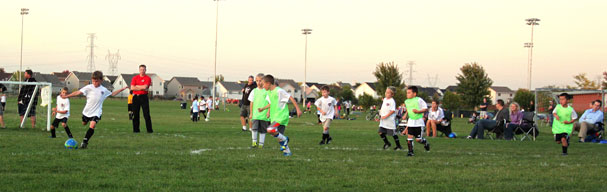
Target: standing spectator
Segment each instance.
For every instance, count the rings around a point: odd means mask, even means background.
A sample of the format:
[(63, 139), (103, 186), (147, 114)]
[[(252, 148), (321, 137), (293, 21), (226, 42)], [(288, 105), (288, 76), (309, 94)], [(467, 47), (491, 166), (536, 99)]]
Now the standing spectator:
[(0, 128), (6, 128), (3, 119), (3, 115), (5, 104), (5, 96), (4, 92), (6, 89), (4, 85), (2, 84), (0, 84), (0, 97), (2, 98), (2, 102), (0, 106)]
[[(30, 117), (32, 128), (35, 128), (36, 116), (36, 108), (38, 100), (39, 91), (34, 96), (34, 90), (36, 86), (34, 85), (23, 85), (20, 91), (18, 98), (18, 110), (20, 117), (22, 123), (24, 116)], [(25, 79), (24, 82), (37, 82), (33, 76), (33, 71), (28, 69), (29, 70), (26, 70), (24, 75)], [(28, 114), (26, 115), (27, 106), (29, 105), (31, 99), (33, 99), (33, 102), (30, 110)]]
[[(243, 87), (242, 92), (243, 97), (242, 98), (240, 102), (240, 118), (242, 127), (242, 131), (246, 131), (247, 129), (246, 123), (248, 119), (250, 112), (250, 102), (248, 99), (250, 92), (257, 87), (256, 83), (254, 81), (254, 77), (249, 75), (247, 84)], [(251, 122), (249, 122), (249, 127), (251, 127)]]
[(553, 100), (552, 99), (549, 101), (548, 112), (547, 110), (548, 114), (549, 112), (547, 120), (549, 124), (550, 127), (552, 127), (553, 121), (553, 110), (555, 109), (555, 105)]
[(142, 109), (146, 125), (147, 133), (153, 133), (151, 117), (150, 116), (149, 102), (148, 91), (149, 87), (151, 84), (151, 78), (146, 75), (146, 66), (142, 64), (139, 67), (139, 75), (134, 76), (132, 79), (130, 88), (133, 92), (133, 133), (139, 133), (140, 131), (139, 127), (140, 123), (140, 109)]
[(535, 105), (533, 100), (531, 100), (530, 103), (529, 108), (526, 110), (529, 112), (534, 112), (535, 110)]
[(508, 123), (506, 125), (504, 132), (504, 138), (507, 140), (512, 140), (513, 136), (513, 132), (516, 127), (520, 126), (522, 122), (523, 116), (523, 114), (518, 103), (514, 102), (510, 105), (510, 116), (509, 114), (510, 119)]
[(480, 119), (486, 119), (487, 117), (487, 109), (489, 105), (487, 101), (487, 98), (483, 98), (483, 103), (479, 106), (480, 108)]
[(6, 100), (6, 95), (5, 93), (7, 89), (3, 84), (0, 84), (0, 103), (2, 108), (0, 109), (3, 111), (5, 110)]
[(342, 103), (341, 99), (337, 98), (337, 105), (336, 103), (337, 108), (336, 117), (334, 118), (339, 119), (341, 118), (341, 116)]

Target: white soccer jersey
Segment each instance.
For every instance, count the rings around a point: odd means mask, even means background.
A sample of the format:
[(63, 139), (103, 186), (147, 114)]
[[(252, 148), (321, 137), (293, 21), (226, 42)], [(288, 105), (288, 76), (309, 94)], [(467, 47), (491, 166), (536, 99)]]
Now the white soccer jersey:
[(212, 105), (213, 103), (211, 99), (207, 99), (206, 101), (208, 111), (209, 110), (213, 109)]
[[(289, 103), (289, 99), (291, 96), (290, 94), (281, 88), (277, 87), (274, 89), (278, 89), (278, 96), (279, 108), (283, 109), (283, 108), (287, 106), (288, 101)], [(267, 99), (268, 103), (271, 103), (269, 95), (269, 89), (268, 92), (268, 96), (266, 96), (266, 101)]]
[[(394, 111), (396, 110), (396, 106), (395, 102), (393, 98), (388, 99), (384, 98), (383, 101), (382, 105), (379, 112), (380, 116), (384, 116), (388, 114), (390, 111)], [(380, 120), (380, 127), (382, 127), (388, 129), (396, 129), (396, 125), (395, 118), (396, 113), (391, 113), (393, 114), (388, 117)]]
[(1, 96), (0, 97), (0, 102), (5, 103), (6, 101), (6, 97), (7, 96), (3, 95)]
[(206, 104), (205, 100), (199, 100), (198, 105), (199, 105), (199, 109), (202, 111), (205, 111), (206, 109)]
[(430, 108), (428, 111), (428, 119), (431, 120), (439, 120), (444, 118), (444, 112), (442, 108), (438, 107), (436, 111), (434, 111)]
[(95, 117), (93, 116), (101, 117), (102, 113), (102, 108), (104, 100), (112, 94), (109, 90), (102, 86), (96, 87), (95, 88), (93, 84), (90, 84), (86, 86), (80, 89), (80, 90), (84, 96), (85, 95), (87, 99), (86, 104), (83, 110), (82, 114), (87, 117)]
[(69, 99), (64, 99), (60, 96), (57, 96), (57, 103), (56, 110), (59, 111), (66, 111), (67, 109), (67, 113), (64, 114), (60, 113), (56, 113), (56, 118), (58, 119), (69, 118), (70, 114), (70, 103)]
[(320, 98), (316, 100), (315, 105), (318, 109), (319, 108), (327, 114), (323, 115), (321, 114), (324, 118), (329, 119), (333, 119), (335, 115), (335, 111), (334, 107), (335, 107), (337, 103), (335, 99), (333, 97), (329, 96), (327, 98), (323, 97)]

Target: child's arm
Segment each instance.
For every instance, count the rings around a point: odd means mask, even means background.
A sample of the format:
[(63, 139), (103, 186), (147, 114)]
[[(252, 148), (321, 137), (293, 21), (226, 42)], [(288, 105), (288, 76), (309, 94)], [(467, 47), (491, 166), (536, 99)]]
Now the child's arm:
[(297, 101), (291, 96), (290, 95), (289, 99), (294, 105), (296, 109), (297, 113), (297, 116), (300, 117), (302, 113), (300, 109), (297, 104)]
[(334, 106), (334, 112), (338, 114), (334, 114), (334, 116), (340, 116), (340, 114), (336, 112), (338, 112), (337, 108), (338, 110), (337, 106)]
[(111, 96), (114, 96), (118, 94), (128, 88), (129, 87), (124, 87), (120, 89), (113, 92), (112, 92)]
[(64, 99), (68, 99), (66, 98), (77, 96), (81, 94), (82, 94), (82, 92), (78, 90), (79, 91), (76, 91), (64, 96), (60, 96)]
[(268, 109), (269, 112), (270, 104), (267, 105), (262, 108), (259, 108), (258, 111), (261, 112), (264, 110)]
[(254, 103), (252, 100), (250, 103), (250, 107), (249, 112), (250, 110), (249, 117), (247, 118), (252, 119), (252, 116)]
[(392, 115), (392, 113), (393, 115), (395, 111), (394, 110), (390, 110), (389, 113), (384, 116), (381, 117), (381, 119), (385, 119)]

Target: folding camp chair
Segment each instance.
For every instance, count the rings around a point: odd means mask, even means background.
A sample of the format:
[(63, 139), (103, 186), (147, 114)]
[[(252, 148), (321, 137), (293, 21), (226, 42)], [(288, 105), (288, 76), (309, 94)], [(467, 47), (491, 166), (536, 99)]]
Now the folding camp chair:
[[(487, 130), (485, 133), (485, 137), (487, 137), (491, 139), (492, 140), (496, 139), (500, 137), (500, 135), (503, 136), (503, 133), (506, 125), (507, 119), (504, 119), (502, 123), (498, 122), (495, 128), (491, 130)], [(495, 137), (493, 136), (495, 133)]]
[(444, 111), (444, 115), (443, 122), (437, 125), (437, 131), (441, 133), (440, 137), (447, 136), (452, 133), (451, 124), (452, 117), (452, 113), (449, 111)]
[(593, 129), (589, 129), (587, 132), (587, 138), (583, 138), (587, 141), (593, 141), (591, 140), (599, 141), (603, 139), (604, 133), (604, 124), (600, 122), (595, 123), (596, 127)]
[(534, 112), (523, 112), (523, 117), (521, 125), (517, 126), (513, 132), (514, 138), (515, 139), (519, 139), (515, 137), (518, 134), (523, 134), (522, 138), (520, 140), (522, 141), (526, 139), (533, 140), (534, 142), (539, 132), (538, 126), (537, 125), (534, 120), (535, 114)]

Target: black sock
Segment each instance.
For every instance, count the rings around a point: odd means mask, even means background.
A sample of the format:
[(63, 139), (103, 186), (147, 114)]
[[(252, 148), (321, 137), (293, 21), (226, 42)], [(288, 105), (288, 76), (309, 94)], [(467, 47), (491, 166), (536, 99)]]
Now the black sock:
[(53, 127), (53, 129), (51, 129), (51, 137), (55, 138), (56, 136), (56, 131)]
[(413, 150), (413, 141), (411, 140), (407, 140), (407, 143), (409, 152), (411, 152), (412, 154)]
[(90, 127), (86, 133), (85, 138), (83, 140), (84, 143), (88, 143), (88, 142), (94, 133), (94, 129), (91, 128)]
[(567, 153), (567, 148), (569, 147), (562, 146), (562, 151), (563, 153)]
[(323, 134), (322, 137), (322, 142), (325, 142), (327, 140), (328, 136), (328, 134)]
[(381, 139), (382, 137), (382, 141), (383, 140), (385, 144), (390, 144), (386, 137), (385, 133), (381, 133), (380, 136)]
[(72, 134), (69, 128), (70, 127), (66, 125), (65, 129), (66, 133), (67, 134), (69, 138), (73, 138)]
[(400, 140), (399, 142), (399, 137), (396, 135), (393, 136), (396, 146), (399, 147), (401, 147)]
[(427, 143), (427, 140), (423, 138), (422, 138), (420, 142), (420, 143), (425, 144)]

